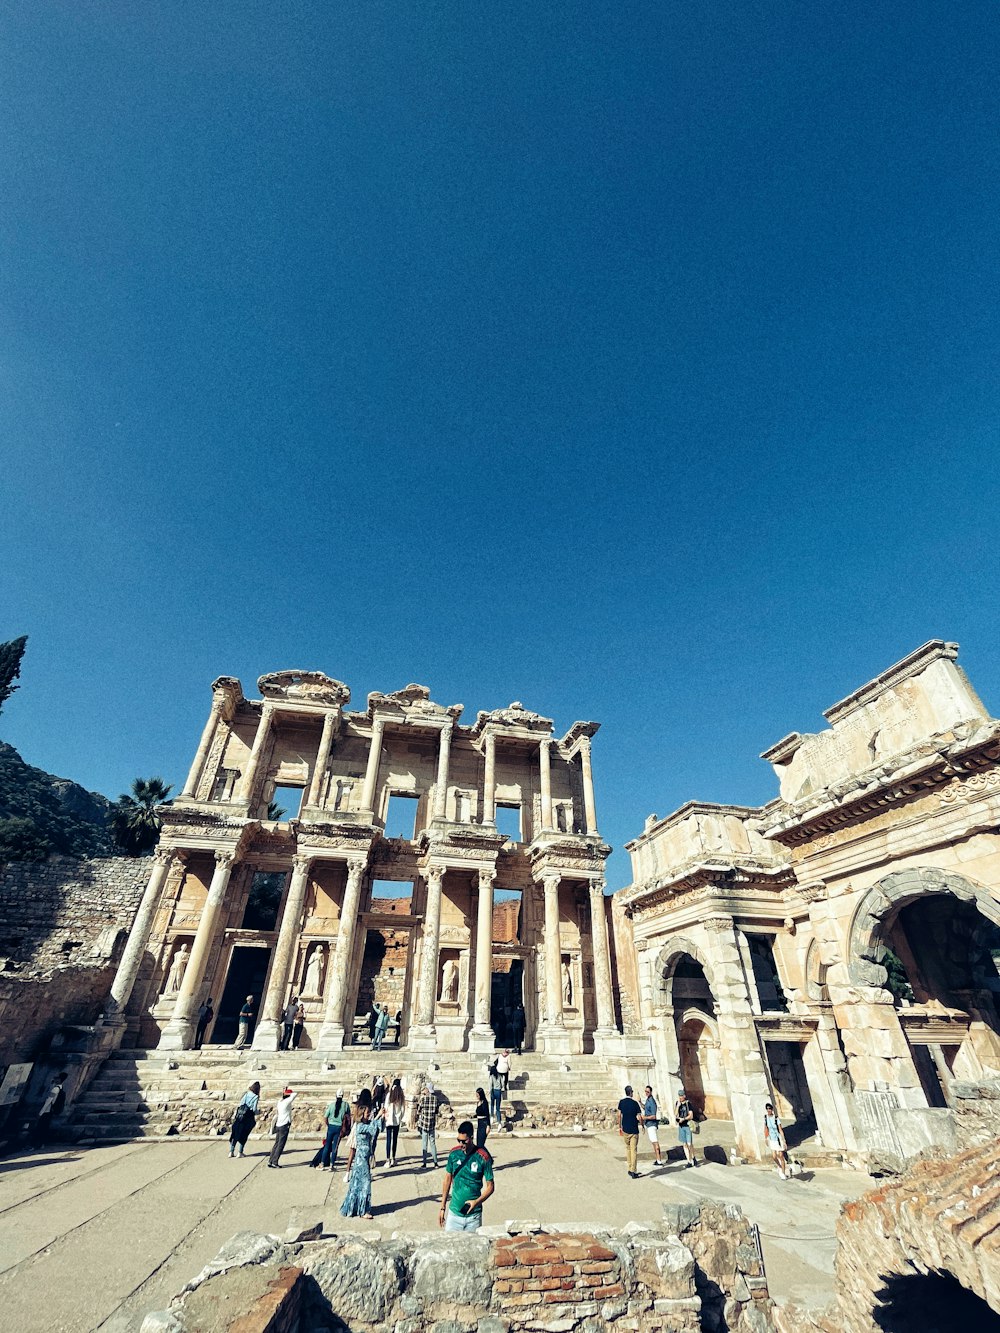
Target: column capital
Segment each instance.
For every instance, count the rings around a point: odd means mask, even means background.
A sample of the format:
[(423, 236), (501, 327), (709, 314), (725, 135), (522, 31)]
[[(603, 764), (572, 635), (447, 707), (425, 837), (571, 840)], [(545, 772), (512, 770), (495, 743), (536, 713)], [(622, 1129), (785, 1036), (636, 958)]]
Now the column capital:
[(548, 891), (552, 888), (558, 888), (562, 881), (563, 875), (561, 871), (548, 870), (543, 872), (540, 878), (544, 889)]
[(439, 865), (432, 865), (425, 868), (423, 872), (423, 877), (428, 884), (434, 882), (436, 887), (440, 887), (446, 867)]
[(595, 876), (590, 879), (589, 883), (589, 887), (591, 895), (597, 897), (605, 897), (604, 893), (606, 886), (606, 881), (604, 876)]
[(364, 858), (348, 857), (345, 862), (347, 869), (348, 879), (357, 881), (361, 876), (368, 861)]
[(478, 872), (478, 882), (480, 890), (484, 891), (492, 886), (497, 876), (496, 868), (481, 868)]
[(171, 848), (157, 847), (153, 854), (153, 858), (155, 865), (161, 867), (169, 867), (174, 858), (179, 853), (177, 849)]
[(232, 869), (236, 859), (236, 849), (216, 849), (214, 855), (217, 867), (221, 869)]
[(292, 864), (293, 874), (307, 874), (314, 860), (317, 859), (317, 854), (313, 852), (296, 852), (293, 857)]

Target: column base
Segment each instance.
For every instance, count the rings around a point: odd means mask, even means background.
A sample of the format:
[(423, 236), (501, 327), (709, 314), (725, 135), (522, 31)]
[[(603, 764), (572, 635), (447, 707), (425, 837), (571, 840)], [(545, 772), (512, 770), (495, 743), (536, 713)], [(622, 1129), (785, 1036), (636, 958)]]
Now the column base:
[(492, 1028), (488, 1025), (474, 1025), (468, 1032), (468, 1051), (476, 1053), (492, 1053), (496, 1047), (496, 1036)]
[(433, 1052), (439, 1049), (435, 1026), (431, 1024), (412, 1024), (409, 1030), (407, 1046), (412, 1050)]
[(282, 1024), (272, 1020), (261, 1020), (254, 1033), (251, 1043), (251, 1049), (270, 1052), (279, 1051), (282, 1031)]
[(619, 1056), (623, 1054), (622, 1034), (613, 1028), (598, 1028), (593, 1031), (594, 1053), (603, 1057)]
[(192, 1019), (171, 1019), (161, 1033), (157, 1046), (157, 1050), (168, 1051), (192, 1049), (196, 1024)]
[(342, 1051), (348, 1043), (343, 1025), (338, 1023), (325, 1023), (321, 1028), (317, 1037), (315, 1049), (322, 1054)]
[(547, 1055), (572, 1055), (573, 1040), (570, 1031), (563, 1027), (545, 1025), (538, 1028), (536, 1032), (536, 1049), (540, 1046), (542, 1051)]

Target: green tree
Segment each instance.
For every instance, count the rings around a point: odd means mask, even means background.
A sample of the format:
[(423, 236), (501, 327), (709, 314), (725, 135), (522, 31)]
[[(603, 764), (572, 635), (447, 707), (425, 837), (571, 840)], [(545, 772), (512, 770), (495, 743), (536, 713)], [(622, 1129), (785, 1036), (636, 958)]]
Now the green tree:
[(27, 635), (19, 638), (0, 644), (0, 711), (11, 694), (19, 687), (13, 683), (19, 677), (21, 663), (27, 640)]
[(912, 1003), (914, 999), (914, 993), (901, 960), (890, 948), (886, 947), (881, 961), (887, 972), (886, 988), (889, 990), (897, 1004), (902, 1000)]
[(268, 803), (267, 820), (278, 822), (286, 812), (286, 809), (282, 807), (276, 802), (272, 800)]
[(162, 824), (160, 809), (166, 801), (172, 788), (164, 783), (158, 776), (147, 780), (139, 778), (133, 781), (130, 794), (122, 794), (113, 809), (111, 820), (112, 833), (118, 847), (128, 855), (141, 856), (152, 850), (158, 838)]

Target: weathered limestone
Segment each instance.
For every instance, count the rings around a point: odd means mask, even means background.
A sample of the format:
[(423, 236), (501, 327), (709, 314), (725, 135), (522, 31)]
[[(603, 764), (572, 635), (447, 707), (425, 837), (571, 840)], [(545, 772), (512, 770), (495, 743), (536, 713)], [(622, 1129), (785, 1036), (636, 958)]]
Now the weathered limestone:
[(214, 934), (235, 860), (235, 850), (219, 850), (214, 853), (216, 866), (173, 1014), (160, 1039), (159, 1046), (162, 1050), (184, 1049), (191, 1045), (195, 1024), (194, 1019), (209, 951), (214, 941)]
[(435, 1049), (435, 1003), (438, 990), (438, 968), (443, 866), (434, 865), (428, 867), (425, 873), (427, 896), (422, 940), (415, 1020), (410, 1032), (410, 1043), (416, 1049)]
[(105, 1017), (108, 1022), (121, 1022), (140, 968), (168, 872), (175, 854), (168, 849), (158, 848), (154, 854), (149, 882), (132, 925), (111, 989)]
[(255, 1049), (278, 1050), (281, 1034), (281, 1019), (293, 949), (301, 929), (301, 921), (306, 885), (313, 858), (307, 854), (294, 857), (289, 889), (284, 906), (266, 994), (252, 1044)]
[(349, 969), (354, 946), (355, 928), (365, 863), (357, 858), (348, 862), (347, 882), (343, 903), (342, 925), (337, 937), (331, 977), (328, 982), (329, 998), (323, 1025), (318, 1038), (319, 1051), (340, 1050), (350, 1039), (352, 1029), (345, 1029), (344, 1017)]

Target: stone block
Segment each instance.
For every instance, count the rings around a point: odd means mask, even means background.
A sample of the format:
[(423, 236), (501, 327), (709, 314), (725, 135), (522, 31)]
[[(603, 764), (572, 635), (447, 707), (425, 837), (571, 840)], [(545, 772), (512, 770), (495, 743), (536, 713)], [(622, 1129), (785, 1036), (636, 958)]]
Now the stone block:
[(686, 1230), (697, 1223), (700, 1217), (700, 1205), (693, 1203), (664, 1203), (662, 1207), (664, 1229), (670, 1233), (679, 1237), (683, 1235)]
[(424, 1242), (412, 1256), (409, 1265), (409, 1290), (425, 1304), (440, 1301), (482, 1306), (489, 1305), (492, 1289), (492, 1281), (489, 1271), (490, 1240), (465, 1234), (433, 1237)]
[(374, 1243), (361, 1238), (344, 1236), (330, 1242), (320, 1242), (298, 1258), (303, 1270), (314, 1278), (333, 1309), (344, 1320), (382, 1321), (388, 1317), (406, 1282), (406, 1267), (403, 1257), (389, 1246)]
[(314, 1208), (294, 1208), (291, 1213), (283, 1238), (286, 1243), (294, 1243), (319, 1239), (323, 1233), (323, 1220), (316, 1217)]

